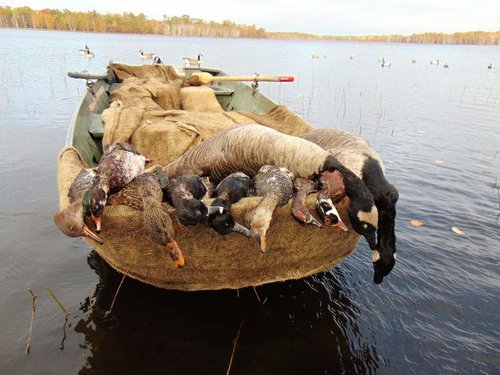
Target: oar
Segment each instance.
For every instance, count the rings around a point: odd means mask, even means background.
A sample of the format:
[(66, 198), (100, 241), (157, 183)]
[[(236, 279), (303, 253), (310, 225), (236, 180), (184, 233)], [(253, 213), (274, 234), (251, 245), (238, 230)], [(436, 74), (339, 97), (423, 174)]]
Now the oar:
[(189, 77), (197, 77), (200, 83), (204, 84), (208, 84), (212, 82), (229, 81), (235, 81), (268, 82), (294, 82), (294, 76), (251, 76), (214, 76), (207, 72), (195, 72)]
[(68, 77), (76, 79), (97, 80), (103, 80), (109, 83), (116, 82), (114, 75), (114, 73), (110, 69), (107, 74), (93, 74), (86, 72), (68, 72), (67, 75)]

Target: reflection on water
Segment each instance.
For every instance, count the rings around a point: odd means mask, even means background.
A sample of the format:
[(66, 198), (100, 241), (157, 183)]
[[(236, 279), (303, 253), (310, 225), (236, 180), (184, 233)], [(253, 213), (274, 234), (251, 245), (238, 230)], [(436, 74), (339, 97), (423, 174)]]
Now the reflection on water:
[(367, 339), (373, 333), (364, 331), (357, 323), (359, 310), (345, 285), (343, 272), (325, 273), (301, 281), (275, 284), (257, 288), (257, 296), (251, 288), (235, 291), (185, 293), (151, 288), (127, 278), (119, 293), (111, 315), (106, 318), (106, 312), (110, 307), (121, 278), (93, 251), (87, 261), (100, 277), (90, 306), (87, 298), (80, 308), (85, 313), (74, 327), (75, 331), (85, 335), (85, 342), (90, 352), (80, 373), (110, 373), (119, 368), (122, 373), (162, 372), (166, 369), (173, 373), (223, 373), (227, 370), (236, 332), (244, 318), (232, 367), (234, 373), (296, 373), (299, 368), (300, 372), (331, 373), (342, 368), (344, 373), (373, 373), (378, 367), (379, 360), (373, 340)]
[[(168, 38), (157, 36), (0, 30), (0, 163), (0, 358), (0, 373), (166, 373), (225, 373), (236, 333), (244, 318), (233, 365), (233, 373), (381, 373), (412, 374), (500, 373), (499, 291), (500, 195), (500, 69), (486, 69), (489, 62), (500, 62), (500, 49), (495, 46), (445, 46), (230, 39)], [(89, 259), (97, 274), (87, 265), (89, 247), (80, 240), (64, 237), (53, 224), (52, 215), (57, 210), (56, 157), (65, 140), (66, 128), (85, 88), (84, 82), (67, 79), (66, 71), (102, 73), (109, 60), (131, 64), (145, 63), (136, 55), (139, 49), (156, 51), (168, 64), (182, 64), (182, 57), (202, 52), (206, 66), (220, 68), (233, 75), (294, 75), (294, 84), (260, 84), (261, 92), (296, 112), (315, 126), (335, 126), (366, 136), (385, 161), (388, 179), (400, 192), (396, 225), (398, 261), (394, 270), (381, 285), (373, 285), (370, 252), (363, 240), (356, 251), (332, 271), (298, 281), (263, 286), (256, 289), (264, 304), (258, 302), (253, 289), (207, 293), (183, 293), (159, 290), (126, 278), (109, 319), (103, 319), (122, 277), (109, 270), (92, 254)], [(30, 356), (24, 355), (31, 312), (31, 297), (25, 287), (30, 286), (38, 296)], [(50, 287), (71, 314), (67, 322), (44, 288)], [(97, 55), (90, 62), (77, 53), (86, 43)], [(437, 58), (450, 64), (448, 70), (428, 63)], [(381, 68), (377, 60), (382, 56), (392, 63), (391, 68)], [(415, 218), (425, 223), (418, 229), (408, 224)], [(450, 229), (458, 226), (466, 236), (458, 236)], [(311, 60), (312, 53), (329, 57)], [(94, 303), (91, 310), (88, 304), (89, 290)]]

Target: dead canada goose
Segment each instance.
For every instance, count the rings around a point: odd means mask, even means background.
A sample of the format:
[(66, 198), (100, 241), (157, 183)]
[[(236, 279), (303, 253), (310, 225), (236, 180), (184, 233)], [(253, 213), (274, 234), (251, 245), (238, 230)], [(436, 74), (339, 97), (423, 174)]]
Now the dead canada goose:
[(187, 57), (183, 57), (183, 61), (184, 61), (186, 66), (197, 66), (199, 67), (201, 63), (201, 57), (204, 55), (200, 53), (199, 53), (196, 58)]
[[(297, 177), (309, 178), (316, 181), (326, 172), (340, 171), (343, 175), (347, 193), (352, 201), (348, 211), (355, 232), (365, 236), (372, 249), (376, 249), (376, 231), (378, 219), (378, 214), (371, 194), (362, 181), (353, 173), (338, 161), (334, 156), (317, 145), (304, 139), (284, 134), (265, 126), (259, 125), (246, 125), (222, 131), (209, 138), (197, 146), (188, 150), (179, 158), (165, 167), (164, 171), (169, 178), (185, 174), (193, 174), (203, 176), (208, 176), (216, 183), (229, 174), (240, 171), (250, 176), (254, 176), (262, 166), (272, 161), (274, 165), (287, 168)], [(333, 195), (337, 192), (329, 192)]]
[(396, 257), (396, 239), (394, 230), (396, 211), (396, 204), (399, 196), (396, 188), (385, 179), (385, 168), (382, 160), (378, 153), (370, 147), (367, 141), (360, 136), (338, 129), (318, 129), (301, 136), (331, 152), (343, 164), (362, 179), (373, 196), (378, 212), (378, 233), (377, 250), (373, 254), (374, 270), (375, 268), (374, 282), (380, 283), (386, 275), (390, 273), (395, 263)]
[(143, 52), (143, 50), (139, 50), (140, 57), (144, 59), (152, 59), (155, 54), (152, 52)]

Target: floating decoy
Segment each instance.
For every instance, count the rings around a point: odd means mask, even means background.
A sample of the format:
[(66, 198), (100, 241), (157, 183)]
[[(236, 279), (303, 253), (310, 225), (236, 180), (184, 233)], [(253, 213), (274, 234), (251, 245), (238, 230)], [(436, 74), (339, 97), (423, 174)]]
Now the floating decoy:
[(162, 60), (161, 59), (158, 55), (155, 55), (153, 59), (153, 64), (159, 65), (163, 64)]
[(237, 172), (231, 174), (222, 180), (216, 188), (215, 193), (216, 197), (212, 203), (208, 208), (208, 225), (220, 234), (225, 235), (234, 232), (240, 233), (248, 237), (252, 237), (250, 231), (242, 225), (236, 222), (231, 213), (231, 206), (242, 198), (250, 195), (252, 182), (249, 176), (241, 172)]
[[(378, 214), (372, 195), (363, 182), (359, 178), (336, 159), (332, 154), (318, 146), (304, 139), (284, 134), (265, 126), (259, 125), (247, 125), (225, 130), (217, 133), (200, 144), (187, 150), (181, 157), (164, 167), (164, 171), (169, 178), (185, 174), (191, 174), (209, 176), (213, 182), (220, 181), (226, 176), (234, 172), (241, 171), (251, 176), (255, 175), (262, 166), (268, 164), (271, 159), (274, 165), (285, 167), (297, 177), (311, 178), (317, 182), (320, 177), (329, 178), (324, 172), (337, 170), (343, 175), (346, 192), (351, 201), (348, 211), (353, 229), (366, 238), (372, 249), (376, 249), (376, 232), (378, 220)], [(328, 192), (328, 196), (333, 196), (337, 192)]]
[(431, 59), (430, 64), (435, 65), (439, 65), (440, 63), (439, 59), (435, 59), (437, 60), (432, 60)]
[(183, 57), (183, 60), (185, 64), (185, 66), (197, 66), (199, 67), (201, 63), (201, 57), (204, 55), (200, 53), (199, 53), (196, 58), (187, 57)]
[(492, 63), (489, 63), (487, 68), (490, 69), (492, 69), (496, 66)]
[(385, 58), (382, 58), (381, 65), (381, 67), (391, 67), (392, 64), (384, 59)]
[(301, 223), (306, 224), (310, 224), (314, 225), (318, 227), (322, 227), (322, 224), (310, 213), (305, 204), (306, 198), (308, 194), (312, 193), (317, 192), (316, 183), (308, 178), (299, 178), (294, 178), (293, 184), (293, 188), (294, 192), (293, 197), (292, 212), (292, 216), (296, 219)]
[(412, 59), (411, 62), (413, 64), (415, 64), (417, 62), (416, 59)]
[(83, 219), (91, 214), (89, 201), (84, 199), (84, 194), (94, 183), (97, 177), (96, 173), (94, 169), (82, 169), (74, 180), (68, 192), (69, 204), (68, 206), (54, 215), (54, 221), (58, 228), (65, 234), (70, 237), (84, 237), (89, 238), (101, 244), (104, 242), (88, 228)]
[(254, 177), (255, 195), (264, 197), (260, 203), (254, 208), (245, 214), (245, 222), (252, 234), (258, 241), (262, 252), (267, 251), (267, 234), (272, 218), (273, 213), (275, 208), (285, 205), (293, 196), (293, 187), (292, 185), (294, 177), (293, 173), (286, 168), (269, 165), (263, 165)]
[(353, 54), (352, 56), (351, 54), (349, 57), (349, 60), (353, 60), (354, 58)]
[(126, 143), (119, 143), (107, 146), (101, 159), (96, 169), (96, 179), (91, 187), (84, 195), (84, 201), (90, 201), (91, 218), (96, 226), (96, 231), (99, 233), (101, 225), (101, 220), (103, 211), (106, 204), (108, 193), (115, 193), (123, 188), (137, 176), (141, 175), (144, 171), (146, 158), (138, 152), (134, 146)]
[(139, 50), (139, 54), (141, 58), (146, 59), (152, 59), (155, 54), (156, 53), (150, 52), (143, 52), (143, 50)]
[(446, 62), (443, 64), (443, 68), (449, 68), (449, 66)]
[[(360, 177), (373, 196), (378, 212), (378, 230), (377, 235), (378, 239), (376, 249), (372, 255), (375, 270), (374, 279), (375, 284), (382, 282), (383, 278), (391, 272), (396, 260), (396, 243), (395, 228), (396, 206), (399, 196), (397, 189), (386, 180), (385, 173), (385, 168), (382, 160), (378, 153), (372, 149), (366, 140), (359, 136), (339, 129), (318, 129), (301, 136), (329, 151), (350, 170)], [(347, 195), (350, 195), (349, 186), (346, 182)]]
[(107, 201), (107, 205), (124, 205), (143, 212), (143, 224), (146, 234), (150, 240), (159, 245), (166, 248), (175, 265), (180, 268), (184, 266), (185, 262), (181, 249), (175, 240), (175, 235), (171, 218), (162, 208), (163, 193), (163, 189), (167, 187), (168, 180), (163, 174), (160, 167), (156, 167), (155, 173), (145, 173), (135, 178), (125, 187), (117, 193), (109, 196)]
[(184, 225), (196, 225), (205, 222), (207, 219), (208, 210), (206, 206), (201, 200), (205, 195), (207, 191), (207, 188), (202, 178), (195, 175), (185, 175), (173, 179), (169, 179), (166, 198), (167, 202), (176, 208), (176, 214), (180, 222)]
[(313, 59), (319, 59), (320, 57), (320, 55), (318, 54), (312, 54), (311, 57)]

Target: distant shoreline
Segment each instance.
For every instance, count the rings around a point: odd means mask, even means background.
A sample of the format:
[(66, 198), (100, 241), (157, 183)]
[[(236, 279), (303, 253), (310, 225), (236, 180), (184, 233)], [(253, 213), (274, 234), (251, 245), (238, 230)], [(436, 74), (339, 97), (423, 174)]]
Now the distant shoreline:
[(100, 14), (94, 11), (80, 12), (74, 12), (66, 10), (50, 9), (34, 10), (28, 7), (13, 8), (8, 6), (0, 6), (0, 29), (42, 30), (84, 32), (153, 35), (195, 37), (268, 39), (289, 40), (335, 41), (360, 42), (372, 42), (426, 44), (459, 45), (500, 45), (500, 31), (491, 32), (485, 31), (455, 32), (451, 34), (431, 32), (407, 35), (396, 34), (388, 35), (345, 36), (331, 35), (321, 35), (293, 32), (271, 32), (253, 25), (239, 25), (230, 21), (216, 22), (193, 18), (186, 15), (179, 17), (166, 17), (162, 20), (148, 20), (144, 14), (125, 13), (121, 14)]

